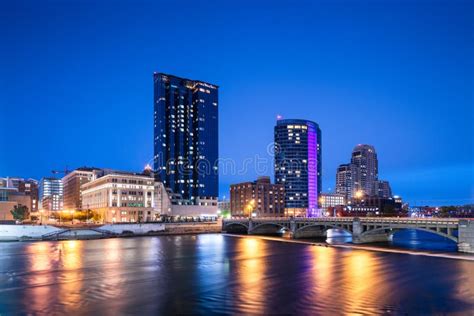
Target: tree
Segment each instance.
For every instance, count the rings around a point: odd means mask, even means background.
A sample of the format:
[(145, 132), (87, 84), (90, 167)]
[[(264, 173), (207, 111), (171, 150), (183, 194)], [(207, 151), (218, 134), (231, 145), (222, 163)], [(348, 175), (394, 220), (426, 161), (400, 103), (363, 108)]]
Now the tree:
[(19, 221), (23, 221), (29, 218), (29, 214), (30, 215), (28, 207), (20, 204), (14, 206), (13, 210), (10, 211), (14, 219)]

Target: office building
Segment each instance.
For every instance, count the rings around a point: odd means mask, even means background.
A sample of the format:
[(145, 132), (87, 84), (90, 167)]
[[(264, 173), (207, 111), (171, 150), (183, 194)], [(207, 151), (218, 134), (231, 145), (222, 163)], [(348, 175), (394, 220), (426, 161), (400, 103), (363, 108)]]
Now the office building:
[(63, 209), (63, 185), (61, 179), (53, 178), (42, 178), (40, 184), (40, 188), (39, 193), (41, 204), (41, 209), (48, 211), (59, 211)]
[(137, 173), (107, 170), (104, 169), (96, 179), (86, 183), (81, 186), (82, 194), (82, 208), (89, 209), (98, 212), (102, 217), (104, 222), (112, 223), (117, 222), (141, 222), (157, 220), (158, 215), (154, 207), (154, 179), (141, 173)]
[(62, 179), (63, 187), (63, 198), (64, 202), (62, 207), (67, 210), (82, 210), (82, 200), (81, 187), (82, 185), (91, 181), (96, 178), (94, 171), (98, 171), (101, 169), (97, 168), (81, 167), (66, 174)]
[(275, 144), (275, 183), (284, 185), (285, 195), (285, 211), (288, 215), (295, 216), (305, 216), (312, 217), (319, 216), (318, 205), (318, 194), (321, 190), (321, 153), (322, 149), (321, 144), (321, 131), (318, 125), (312, 121), (295, 119), (278, 119), (274, 130)]
[(231, 185), (230, 192), (230, 208), (232, 216), (257, 217), (266, 217), (285, 216), (285, 200), (284, 202), (285, 193), (283, 184), (271, 184), (269, 177), (259, 177), (255, 182), (247, 182)]
[(217, 212), (218, 182), (218, 86), (198, 80), (191, 80), (161, 73), (154, 73), (154, 164), (155, 178), (171, 190), (176, 199), (172, 199), (175, 205), (190, 205), (213, 206)]

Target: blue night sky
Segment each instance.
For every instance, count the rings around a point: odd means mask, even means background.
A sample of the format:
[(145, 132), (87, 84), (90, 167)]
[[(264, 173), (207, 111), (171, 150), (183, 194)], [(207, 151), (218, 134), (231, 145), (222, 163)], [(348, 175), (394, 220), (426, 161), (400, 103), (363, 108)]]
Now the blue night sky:
[(239, 170), (247, 159), (267, 159), (266, 167), (232, 174), (221, 170), (220, 193), (228, 196), (228, 184), (244, 180), (252, 180), (259, 174), (273, 175), (272, 159), (266, 152), (272, 140), (276, 115), (280, 114), (285, 118), (302, 118), (317, 121), (323, 132), (323, 191), (334, 188), (336, 166), (349, 161), (352, 148), (360, 142), (375, 145), (379, 159), (380, 178), (390, 180), (394, 192), (414, 204), (441, 204), (474, 202), (473, 108), (474, 74), (474, 4), (470, 1), (255, 1), (155, 1), (151, 2), (99, 1), (1, 1), (0, 9), (0, 176), (18, 176), (38, 178), (49, 176), (52, 169), (74, 168), (85, 165), (139, 171), (153, 157), (153, 72), (158, 71), (210, 82), (220, 86), (220, 157), (234, 160)]

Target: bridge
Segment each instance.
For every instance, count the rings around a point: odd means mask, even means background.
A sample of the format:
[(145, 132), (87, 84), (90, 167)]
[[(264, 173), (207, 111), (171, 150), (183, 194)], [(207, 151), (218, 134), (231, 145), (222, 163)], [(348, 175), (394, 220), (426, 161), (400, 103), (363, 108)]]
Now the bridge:
[(303, 238), (326, 237), (328, 230), (333, 229), (343, 230), (352, 236), (353, 243), (359, 244), (375, 242), (387, 241), (391, 239), (395, 232), (405, 229), (414, 229), (433, 233), (451, 240), (457, 243), (458, 247), (458, 251), (463, 252), (474, 253), (474, 219), (426, 218), (420, 219), (416, 218), (386, 218), (376, 217), (372, 218), (346, 217), (304, 218), (297, 218), (276, 217), (272, 218), (257, 218), (225, 219), (222, 223), (222, 231), (230, 233), (243, 233), (259, 235), (282, 233), (283, 232), (289, 232), (292, 238), (298, 239)]

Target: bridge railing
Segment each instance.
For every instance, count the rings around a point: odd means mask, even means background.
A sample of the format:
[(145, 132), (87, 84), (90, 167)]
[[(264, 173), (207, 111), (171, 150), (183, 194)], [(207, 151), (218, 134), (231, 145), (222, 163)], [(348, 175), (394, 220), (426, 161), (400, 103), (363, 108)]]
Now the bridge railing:
[[(426, 224), (451, 225), (459, 223), (459, 219), (449, 218), (408, 218), (386, 217), (359, 217), (358, 219), (363, 223), (389, 223), (412, 224), (419, 224), (421, 223)], [(283, 221), (288, 221), (293, 220), (296, 222), (351, 222), (358, 218), (356, 217), (324, 217), (314, 218), (292, 217), (263, 217), (261, 218), (245, 218), (225, 219), (224, 222), (239, 222), (251, 220), (253, 222)]]

